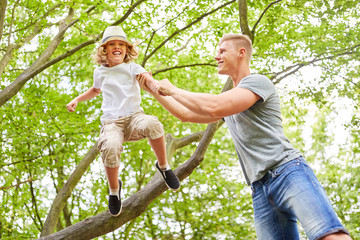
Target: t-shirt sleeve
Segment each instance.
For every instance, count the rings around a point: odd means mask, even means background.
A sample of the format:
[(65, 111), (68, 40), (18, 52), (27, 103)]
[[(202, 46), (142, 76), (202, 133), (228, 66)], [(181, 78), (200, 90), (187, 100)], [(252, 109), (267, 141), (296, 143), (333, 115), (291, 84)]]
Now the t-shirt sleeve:
[(94, 70), (93, 77), (93, 82), (94, 80), (93, 86), (94, 88), (101, 89), (101, 81), (99, 68), (97, 68)]
[(133, 76), (135, 77), (135, 76), (145, 72), (147, 72), (143, 67), (138, 64), (135, 63), (131, 63), (130, 68), (130, 70)]
[(275, 87), (271, 80), (265, 76), (261, 75), (251, 75), (247, 77), (246, 77), (242, 80), (240, 82), (237, 87), (247, 89), (253, 92), (262, 98), (263, 102), (265, 102), (271, 95), (275, 93)]

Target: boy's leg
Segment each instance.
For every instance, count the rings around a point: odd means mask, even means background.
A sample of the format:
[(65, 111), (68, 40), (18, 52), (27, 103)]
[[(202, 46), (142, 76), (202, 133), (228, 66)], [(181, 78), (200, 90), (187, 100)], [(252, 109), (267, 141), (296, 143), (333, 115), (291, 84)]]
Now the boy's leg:
[(148, 115), (142, 112), (139, 112), (132, 115), (131, 120), (129, 127), (125, 129), (125, 138), (124, 136), (125, 141), (136, 141), (144, 138), (148, 138), (150, 144), (160, 165), (166, 165), (167, 163), (166, 148), (165, 144), (164, 131), (163, 126), (156, 116)]
[(169, 165), (167, 162), (166, 154), (166, 150), (164, 136), (161, 137), (156, 139), (149, 139), (149, 142), (158, 160), (155, 165), (156, 167), (159, 171), (164, 179), (166, 184), (171, 190), (176, 191), (180, 188), (180, 182), (176, 175), (174, 174)]
[(123, 149), (122, 144), (124, 141), (123, 127), (123, 123), (120, 118), (120, 120), (105, 123), (101, 130), (98, 145), (104, 165), (105, 171), (109, 186), (110, 190), (108, 207), (111, 215), (116, 216), (120, 214), (122, 206), (121, 201), (121, 187), (122, 183), (118, 178), (118, 173), (120, 161), (120, 155)]
[(166, 149), (165, 140), (164, 136), (159, 137), (161, 138), (153, 139), (149, 139), (149, 141), (150, 145), (154, 152), (156, 156), (160, 167), (165, 166), (169, 163), (167, 162)]
[(109, 167), (105, 166), (106, 177), (107, 177), (110, 190), (114, 189), (118, 189), (119, 187), (118, 178), (118, 174), (119, 166), (117, 167)]
[(160, 172), (165, 181), (166, 185), (172, 190), (177, 191), (180, 187), (180, 182), (169, 166), (167, 161), (166, 150), (163, 126), (160, 121), (156, 117), (151, 115), (147, 115), (141, 112), (134, 114), (131, 118), (131, 122), (128, 129), (126, 129), (125, 138), (126, 141), (134, 141), (139, 140), (143, 138), (148, 138), (150, 144), (157, 158), (156, 167)]

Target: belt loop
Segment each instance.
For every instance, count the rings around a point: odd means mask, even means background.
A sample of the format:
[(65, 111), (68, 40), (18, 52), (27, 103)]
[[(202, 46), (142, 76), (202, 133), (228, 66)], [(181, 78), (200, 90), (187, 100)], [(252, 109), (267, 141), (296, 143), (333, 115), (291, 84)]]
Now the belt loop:
[(251, 186), (250, 185), (252, 192), (253, 195), (255, 192), (255, 188), (252, 183)]
[(275, 175), (269, 168), (268, 172), (269, 176), (270, 174), (272, 178), (276, 176)]

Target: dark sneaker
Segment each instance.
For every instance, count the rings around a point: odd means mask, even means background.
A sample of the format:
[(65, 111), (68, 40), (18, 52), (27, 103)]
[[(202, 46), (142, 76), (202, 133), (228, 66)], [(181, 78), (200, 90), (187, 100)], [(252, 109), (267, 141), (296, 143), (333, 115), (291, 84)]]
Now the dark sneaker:
[(115, 217), (119, 215), (120, 215), (121, 209), (122, 209), (121, 196), (121, 190), (122, 184), (121, 180), (118, 180), (119, 184), (119, 198), (120, 196), (119, 200), (118, 197), (114, 195), (109, 195), (109, 199), (108, 206), (110, 214)]
[(166, 184), (170, 190), (176, 191), (179, 190), (180, 186), (180, 182), (176, 175), (175, 175), (171, 169), (167, 170), (161, 170), (159, 166), (157, 160), (156, 163), (156, 167), (159, 171), (164, 179)]

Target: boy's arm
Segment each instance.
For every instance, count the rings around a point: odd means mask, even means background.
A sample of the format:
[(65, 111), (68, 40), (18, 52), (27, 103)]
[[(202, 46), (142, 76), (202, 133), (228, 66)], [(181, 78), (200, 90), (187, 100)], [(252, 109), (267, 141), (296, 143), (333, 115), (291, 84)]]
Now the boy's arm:
[(152, 73), (146, 72), (144, 73), (140, 73), (142, 74), (137, 75), (137, 80), (140, 81), (139, 80), (142, 76), (142, 81), (141, 83), (139, 82), (140, 86), (142, 84), (145, 84), (148, 89), (156, 93), (158, 88), (158, 81), (153, 78), (151, 74)]
[(99, 95), (101, 91), (102, 90), (92, 87), (85, 92), (80, 95), (69, 102), (66, 106), (69, 112), (74, 112), (76, 107), (78, 103), (84, 101), (89, 100)]

